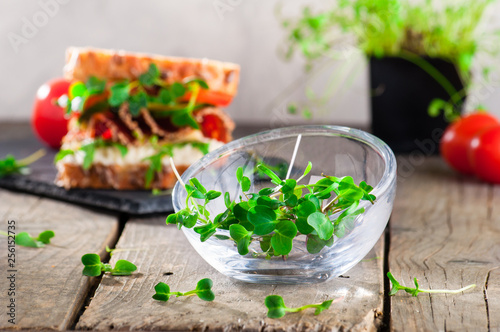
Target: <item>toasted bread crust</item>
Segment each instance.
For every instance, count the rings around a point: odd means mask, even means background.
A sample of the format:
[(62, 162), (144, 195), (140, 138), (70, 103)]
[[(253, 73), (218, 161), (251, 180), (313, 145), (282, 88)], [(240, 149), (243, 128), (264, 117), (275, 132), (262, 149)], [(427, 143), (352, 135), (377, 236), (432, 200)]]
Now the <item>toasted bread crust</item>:
[[(67, 189), (76, 188), (108, 189), (125, 190), (138, 190), (145, 189), (145, 175), (149, 166), (145, 164), (129, 165), (125, 166), (96, 164), (92, 165), (90, 169), (85, 170), (79, 165), (65, 163), (57, 162), (58, 174), (55, 183), (59, 186), (63, 187)], [(157, 173), (151, 185), (148, 189), (168, 189), (173, 187), (177, 180), (174, 173), (171, 168), (164, 166), (161, 173)], [(176, 167), (181, 175), (188, 167), (188, 165), (177, 165)]]
[(205, 59), (197, 59), (151, 55), (121, 51), (87, 48), (70, 47), (66, 51), (66, 64), (64, 68), (64, 76), (71, 80), (75, 79), (85, 81), (91, 76), (109, 80), (137, 79), (142, 74), (148, 70), (149, 65), (153, 63), (157, 65), (160, 71), (162, 79), (169, 84), (181, 81), (188, 77), (196, 77), (204, 79), (212, 90), (225, 93), (234, 96), (237, 91), (240, 68), (238, 64)]

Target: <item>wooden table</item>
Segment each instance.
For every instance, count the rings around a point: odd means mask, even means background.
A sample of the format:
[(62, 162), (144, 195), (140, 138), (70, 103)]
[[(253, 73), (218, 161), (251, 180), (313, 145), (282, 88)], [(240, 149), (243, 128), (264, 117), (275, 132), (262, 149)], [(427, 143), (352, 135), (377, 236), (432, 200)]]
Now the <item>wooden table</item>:
[[(16, 325), (9, 324), (7, 315), (10, 296), (6, 290), (10, 285), (7, 261), (7, 240), (5, 236), (0, 237), (1, 258), (0, 329), (49, 329), (60, 330), (83, 329), (108, 330), (275, 330), (356, 331), (393, 330), (397, 331), (458, 330), (487, 331), (500, 329), (500, 192), (498, 187), (484, 184), (455, 174), (437, 157), (422, 158), (415, 155), (399, 158), (401, 168), (393, 214), (386, 232), (366, 258), (345, 275), (324, 283), (305, 286), (254, 285), (232, 280), (217, 272), (201, 259), (177, 229), (164, 225), (165, 216), (138, 218), (116, 215), (30, 195), (0, 190), (1, 231), (7, 231), (7, 220), (16, 220), (16, 232), (27, 231), (34, 235), (51, 228), (56, 234), (52, 244), (42, 249), (16, 247), (15, 285)], [(81, 275), (82, 267), (80, 256), (94, 251), (107, 260), (106, 246), (122, 249), (110, 258), (112, 264), (119, 259), (128, 259), (138, 265), (138, 271), (129, 277), (109, 277), (90, 278)], [(207, 277), (214, 280), (215, 302), (203, 302), (195, 297), (173, 298), (166, 304), (151, 300), (155, 284), (161, 281), (168, 283), (172, 289), (184, 291), (192, 289), (198, 280)], [(317, 317), (310, 311), (287, 315), (279, 320), (267, 318), (263, 299), (269, 294), (280, 294), (290, 308), (333, 298), (343, 298)], [(407, 286), (413, 285), (412, 278), (417, 277), (422, 288), (441, 289), (456, 289), (472, 283), (478, 284), (475, 289), (458, 295), (420, 295), (414, 298), (404, 292), (388, 298), (389, 284), (384, 275), (389, 270)], [(29, 132), (24, 125), (2, 125), (0, 129), (0, 144), (8, 144), (9, 139), (22, 137)]]

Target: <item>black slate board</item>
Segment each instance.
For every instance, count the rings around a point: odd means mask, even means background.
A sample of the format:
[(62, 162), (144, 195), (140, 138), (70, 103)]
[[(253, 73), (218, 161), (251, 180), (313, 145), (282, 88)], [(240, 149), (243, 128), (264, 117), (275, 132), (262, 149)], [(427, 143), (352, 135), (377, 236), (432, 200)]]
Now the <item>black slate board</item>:
[[(4, 158), (9, 152), (19, 159), (27, 156), (44, 147), (47, 152), (45, 156), (30, 166), (31, 173), (27, 175), (16, 175), (0, 178), (0, 188), (10, 189), (60, 200), (81, 205), (100, 208), (116, 212), (135, 215), (161, 214), (173, 212), (171, 195), (163, 195), (155, 196), (149, 191), (126, 191), (83, 189), (66, 190), (55, 185), (54, 181), (57, 171), (52, 161), (57, 152), (43, 146), (34, 136), (29, 125), (25, 123), (0, 123), (0, 158)], [(261, 128), (250, 126), (239, 126), (234, 134), (235, 139), (260, 131)]]
[[(57, 151), (46, 148), (47, 154), (42, 158), (30, 166), (31, 173), (27, 175), (12, 175), (0, 179), (0, 187), (56, 199), (81, 205), (101, 208), (112, 211), (136, 215), (167, 213), (173, 211), (171, 195), (163, 195), (155, 196), (149, 191), (122, 191), (110, 190), (78, 189), (66, 190), (53, 184), (57, 171), (52, 162)], [(22, 137), (0, 142), (0, 158), (4, 158), (9, 153), (19, 159), (27, 156), (44, 146), (35, 139), (30, 132), (26, 132), (26, 137)]]

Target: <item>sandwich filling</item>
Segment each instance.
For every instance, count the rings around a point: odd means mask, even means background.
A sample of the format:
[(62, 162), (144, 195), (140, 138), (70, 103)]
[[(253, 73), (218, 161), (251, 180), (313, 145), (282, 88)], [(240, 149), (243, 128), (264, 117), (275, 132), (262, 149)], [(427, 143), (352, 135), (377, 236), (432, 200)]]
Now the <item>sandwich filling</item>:
[(209, 88), (205, 81), (192, 77), (180, 82), (165, 84), (156, 65), (151, 64), (147, 72), (139, 76), (137, 80), (105, 81), (92, 76), (85, 82), (77, 81), (71, 85), (67, 94), (59, 99), (58, 103), (65, 108), (70, 120), (68, 133), (63, 140), (63, 145), (55, 160), (60, 173), (66, 165), (80, 166), (85, 172), (96, 166), (108, 166), (147, 165), (143, 187), (150, 188), (155, 179), (169, 166), (170, 156), (176, 165), (189, 166), (209, 152), (230, 141), (234, 123), (215, 103), (211, 104)]

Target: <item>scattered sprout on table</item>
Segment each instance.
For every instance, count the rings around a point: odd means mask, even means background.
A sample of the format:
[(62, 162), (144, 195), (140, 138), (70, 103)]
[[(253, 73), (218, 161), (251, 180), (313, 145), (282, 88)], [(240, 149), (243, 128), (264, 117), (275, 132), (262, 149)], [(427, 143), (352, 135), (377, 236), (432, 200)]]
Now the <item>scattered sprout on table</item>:
[(117, 276), (125, 276), (130, 275), (138, 269), (134, 264), (126, 260), (118, 260), (113, 268), (110, 264), (102, 263), (99, 255), (94, 253), (90, 253), (82, 256), (81, 260), (84, 266), (82, 274), (86, 276), (100, 276), (102, 272), (108, 272), (112, 275)]
[(315, 308), (314, 315), (319, 315), (323, 311), (329, 309), (329, 308), (334, 300), (329, 300), (325, 301), (320, 304), (313, 304), (305, 305), (301, 307), (297, 308), (289, 308), (286, 306), (282, 297), (278, 295), (270, 295), (265, 298), (265, 304), (268, 309), (267, 317), (272, 318), (280, 318), (284, 316), (288, 312), (298, 312), (304, 310), (308, 308)]
[(415, 297), (417, 297), (419, 293), (429, 293), (452, 294), (457, 294), (477, 286), (475, 284), (471, 284), (462, 288), (454, 290), (429, 289), (420, 289), (417, 278), (414, 279), (415, 288), (407, 287), (401, 285), (394, 277), (391, 272), (387, 272), (387, 277), (391, 280), (392, 287), (389, 293), (390, 297), (391, 296), (395, 295), (398, 291), (403, 290), (408, 293)]
[(177, 297), (184, 296), (197, 295), (201, 299), (205, 301), (212, 301), (215, 299), (215, 295), (211, 289), (213, 285), (212, 279), (207, 278), (199, 280), (196, 287), (194, 290), (182, 293), (183, 292), (171, 292), (169, 285), (163, 282), (158, 283), (155, 287), (155, 293), (152, 298), (159, 301), (167, 302), (171, 296), (175, 295)]

